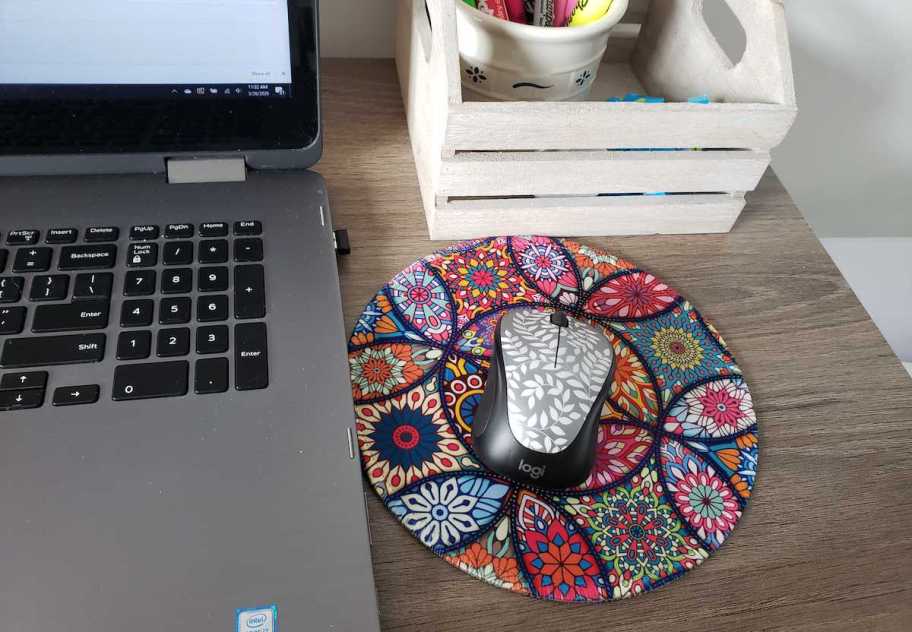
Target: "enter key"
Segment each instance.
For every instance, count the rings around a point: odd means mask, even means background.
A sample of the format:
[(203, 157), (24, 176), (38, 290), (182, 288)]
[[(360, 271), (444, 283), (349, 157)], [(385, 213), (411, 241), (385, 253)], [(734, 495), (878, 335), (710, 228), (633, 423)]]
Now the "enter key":
[(266, 325), (262, 323), (244, 323), (235, 325), (235, 386), (238, 391), (263, 389), (268, 386), (268, 358)]

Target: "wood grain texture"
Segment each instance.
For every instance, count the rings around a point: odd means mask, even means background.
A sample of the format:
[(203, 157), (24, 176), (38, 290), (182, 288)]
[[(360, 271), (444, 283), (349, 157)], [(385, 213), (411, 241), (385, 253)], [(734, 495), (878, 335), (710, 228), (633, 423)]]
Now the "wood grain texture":
[[(639, 263), (681, 291), (724, 333), (749, 381), (760, 420), (761, 458), (756, 492), (740, 525), (720, 552), (684, 578), (643, 597), (597, 606), (573, 606), (538, 602), (485, 585), (437, 559), (404, 530), (370, 492), (374, 570), (385, 631), (499, 630), (634, 631), (777, 630), (795, 632), (910, 630), (912, 609), (912, 383), (772, 172), (767, 173), (732, 232), (726, 235), (582, 239)], [(318, 169), (328, 182), (336, 225), (349, 228), (354, 253), (342, 261), (342, 284), (348, 330), (372, 294), (405, 265), (445, 244), (429, 242), (393, 62), (328, 61), (324, 67), (326, 154)]]

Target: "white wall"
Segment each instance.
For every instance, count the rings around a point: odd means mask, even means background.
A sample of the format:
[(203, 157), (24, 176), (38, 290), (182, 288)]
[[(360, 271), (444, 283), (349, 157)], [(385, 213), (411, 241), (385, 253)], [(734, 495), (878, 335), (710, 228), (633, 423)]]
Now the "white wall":
[(909, 201), (912, 181), (912, 126), (908, 117), (912, 100), (912, 4), (904, 0), (878, 0), (866, 3), (856, 0), (788, 0), (786, 4), (800, 112), (797, 122), (786, 142), (774, 152), (774, 167), (821, 237), (912, 236), (912, 206)]
[(826, 238), (821, 241), (889, 344), (900, 359), (912, 363), (912, 237), (906, 238)]
[(394, 28), (396, 8), (398, 4), (396, 0), (322, 0), (320, 4), (321, 22), (321, 55), (329, 57), (393, 57)]

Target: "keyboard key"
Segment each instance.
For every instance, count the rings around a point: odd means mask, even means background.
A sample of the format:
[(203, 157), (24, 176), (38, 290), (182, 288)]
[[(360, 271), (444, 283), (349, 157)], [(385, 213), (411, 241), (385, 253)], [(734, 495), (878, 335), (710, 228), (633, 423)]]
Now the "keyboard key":
[(162, 260), (164, 265), (188, 265), (193, 262), (194, 252), (194, 246), (193, 242), (185, 241), (178, 241), (164, 244)]
[(265, 300), (264, 266), (260, 265), (235, 266), (234, 273), (235, 307), (235, 318), (240, 319), (251, 319), (264, 317), (266, 313)]
[(131, 227), (130, 231), (130, 239), (134, 241), (151, 240), (156, 240), (159, 236), (159, 230), (158, 226), (152, 225), (139, 225)]
[(229, 331), (226, 325), (199, 327), (196, 331), (196, 352), (202, 355), (224, 353), (228, 350), (229, 344), (228, 339)]
[(192, 291), (193, 271), (187, 267), (182, 269), (173, 269), (163, 271), (161, 289), (163, 294), (188, 293)]
[(0, 365), (5, 368), (19, 368), (95, 362), (100, 362), (103, 358), (106, 338), (104, 334), (84, 334), (76, 335), (17, 338), (7, 339), (4, 344)]
[(107, 300), (98, 300), (92, 301), (84, 300), (68, 304), (42, 305), (36, 308), (32, 329), (34, 333), (43, 333), (102, 329), (107, 327), (109, 315), (109, 304)]
[(229, 271), (227, 267), (210, 267), (206, 268), (200, 268), (198, 272), (198, 288), (200, 292), (225, 292), (228, 288), (228, 277)]
[(27, 311), (25, 307), (11, 307), (7, 308), (0, 308), (0, 335), (11, 335), (21, 333), (23, 329)]
[(228, 235), (228, 224), (224, 222), (208, 222), (200, 224), (199, 231), (200, 236), (206, 238), (223, 237)]
[(203, 264), (223, 263), (228, 261), (228, 240), (205, 240), (200, 242), (199, 249), (199, 262)]
[(223, 295), (215, 296), (199, 297), (197, 303), (197, 320), (201, 322), (211, 322), (228, 320), (228, 297)]
[(38, 230), (18, 230), (10, 231), (7, 236), (7, 245), (30, 245), (38, 242), (40, 235)]
[(58, 301), (67, 299), (69, 284), (69, 277), (66, 275), (41, 275), (34, 278), (32, 282), (31, 292), (29, 297), (31, 301)]
[(210, 358), (197, 360), (195, 367), (195, 387), (194, 389), (197, 394), (205, 394), (222, 393), (228, 390), (228, 360), (225, 358)]
[(159, 310), (159, 322), (164, 325), (181, 324), (189, 322), (191, 318), (191, 300), (187, 297), (180, 297), (178, 298), (167, 298), (161, 300)]
[(147, 331), (128, 331), (119, 333), (117, 345), (116, 354), (117, 360), (132, 360), (145, 359), (149, 357), (151, 353), (151, 332)]
[(4, 249), (0, 249), (0, 272), (3, 272), (5, 269), (8, 257), (8, 250)]
[(63, 244), (74, 243), (78, 237), (78, 230), (74, 228), (55, 228), (48, 231), (46, 237), (46, 243), (51, 244)]
[(60, 387), (54, 390), (52, 401), (52, 406), (61, 406), (82, 405), (96, 403), (99, 398), (100, 389), (98, 385), (83, 385), (81, 386)]
[(44, 371), (36, 371), (34, 372), (26, 372), (8, 373), (4, 374), (0, 383), (0, 390), (20, 390), (38, 388), (45, 389), (48, 377), (48, 372)]
[(7, 303), (18, 302), (21, 298), (22, 292), (25, 282), (24, 277), (0, 277), (0, 303)]
[(153, 319), (154, 301), (149, 299), (125, 301), (122, 305), (121, 318), (121, 327), (141, 327), (151, 325)]
[(138, 270), (127, 272), (124, 281), (124, 288), (123, 292), (125, 296), (144, 296), (154, 294), (156, 287), (156, 270)]
[(262, 323), (244, 323), (235, 325), (235, 386), (237, 390), (254, 390), (266, 388), (268, 384), (268, 361), (266, 324)]
[(186, 360), (160, 363), (123, 365), (116, 367), (112, 396), (115, 401), (121, 401), (165, 397), (182, 396), (187, 393), (189, 364)]
[(90, 227), (86, 229), (84, 238), (86, 242), (105, 242), (116, 241), (119, 237), (119, 229), (116, 227)]
[(113, 273), (81, 273), (76, 276), (74, 287), (74, 299), (87, 299), (110, 298), (113, 284)]
[(17, 251), (14, 261), (13, 268), (13, 272), (39, 272), (49, 270), (53, 253), (53, 249), (48, 247), (34, 247), (32, 248), (22, 248)]
[(260, 221), (248, 220), (243, 221), (234, 222), (234, 235), (260, 235), (262, 232), (262, 225)]
[(190, 351), (190, 328), (174, 328), (172, 329), (162, 329), (158, 331), (157, 340), (156, 352), (159, 357), (171, 357), (188, 355)]
[(131, 244), (128, 250), (127, 261), (127, 265), (131, 267), (151, 267), (156, 265), (158, 260), (158, 244), (154, 243), (138, 243), (136, 244)]
[(251, 238), (247, 239), (237, 239), (234, 243), (234, 259), (238, 262), (255, 262), (263, 260), (263, 244), (261, 239), (257, 238)]
[(4, 391), (0, 392), (0, 411), (20, 410), (38, 408), (43, 404), (45, 392), (43, 389), (28, 389), (30, 390), (10, 391)]
[(60, 257), (59, 270), (106, 269), (114, 266), (116, 259), (117, 245), (105, 244), (106, 245), (74, 246), (67, 246), (62, 248)]
[(194, 236), (194, 228), (192, 224), (182, 223), (176, 224), (167, 224), (164, 233), (166, 239), (188, 239)]

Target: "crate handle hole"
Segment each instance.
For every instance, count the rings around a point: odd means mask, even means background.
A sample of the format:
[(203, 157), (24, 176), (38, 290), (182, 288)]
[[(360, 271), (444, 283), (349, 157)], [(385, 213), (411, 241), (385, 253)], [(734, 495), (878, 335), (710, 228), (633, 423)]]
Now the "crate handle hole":
[(429, 62), (431, 58), (432, 44), (433, 23), (428, 5), (427, 0), (414, 0), (415, 8), (415, 18), (418, 35), (422, 46), (425, 61)]
[(744, 57), (747, 45), (747, 36), (743, 26), (729, 4), (727, 0), (703, 0), (703, 17), (710, 31), (720, 47), (729, 59), (733, 67), (738, 65)]

